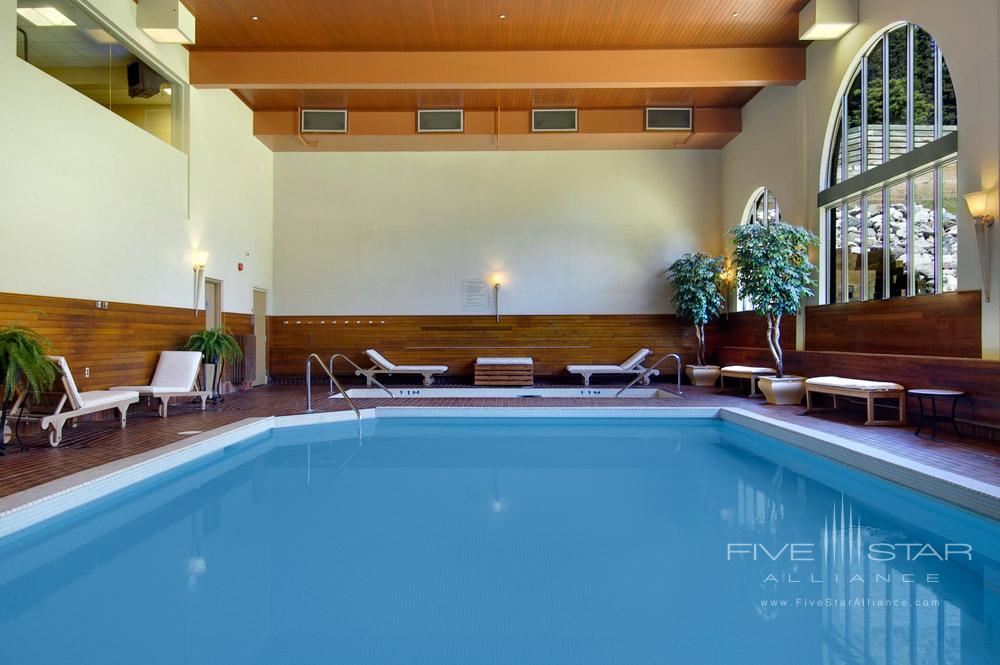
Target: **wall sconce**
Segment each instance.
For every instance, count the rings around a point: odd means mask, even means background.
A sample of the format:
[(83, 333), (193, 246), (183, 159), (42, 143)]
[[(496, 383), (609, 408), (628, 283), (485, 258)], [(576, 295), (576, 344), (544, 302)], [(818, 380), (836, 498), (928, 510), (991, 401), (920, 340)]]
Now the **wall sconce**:
[(989, 211), (989, 193), (985, 191), (979, 191), (966, 194), (965, 201), (970, 213), (975, 220), (975, 227), (981, 266), (983, 285), (983, 293), (985, 302), (990, 302), (991, 292), (991, 253), (990, 230), (994, 224), (994, 217)]
[(199, 309), (200, 301), (201, 289), (209, 256), (209, 252), (205, 251), (197, 251), (195, 255), (193, 270), (194, 270), (194, 302), (193, 307), (194, 315), (196, 318)]
[(730, 298), (736, 282), (736, 267), (732, 257), (726, 256), (724, 259), (722, 270), (719, 276), (719, 289), (724, 299), (724, 305), (727, 320), (730, 308)]
[(495, 273), (490, 279), (493, 285), (495, 297), (496, 321), (499, 322), (501, 317), (500, 290), (501, 285), (505, 280), (505, 276), (501, 273)]

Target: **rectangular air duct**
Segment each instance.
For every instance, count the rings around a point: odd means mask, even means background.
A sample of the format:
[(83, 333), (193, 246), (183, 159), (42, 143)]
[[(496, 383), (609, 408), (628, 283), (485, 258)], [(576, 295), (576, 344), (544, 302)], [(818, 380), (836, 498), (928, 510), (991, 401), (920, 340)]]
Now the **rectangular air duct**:
[(691, 131), (693, 126), (692, 121), (693, 112), (692, 108), (672, 107), (647, 107), (645, 127), (646, 131)]
[(437, 109), (433, 110), (417, 110), (417, 132), (422, 133), (464, 132), (464, 112), (460, 109), (454, 109), (442, 110)]
[(532, 132), (574, 132), (578, 130), (578, 118), (577, 109), (532, 109), (532, 122), (531, 126)]
[(301, 133), (348, 133), (348, 110), (320, 109), (303, 109), (301, 113)]

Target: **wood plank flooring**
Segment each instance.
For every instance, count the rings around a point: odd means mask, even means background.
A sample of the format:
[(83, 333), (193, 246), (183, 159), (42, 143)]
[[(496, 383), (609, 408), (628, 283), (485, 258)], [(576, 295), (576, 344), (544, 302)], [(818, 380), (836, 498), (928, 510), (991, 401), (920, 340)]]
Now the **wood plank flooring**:
[[(262, 387), (226, 396), (226, 401), (203, 412), (193, 406), (181, 405), (171, 408), (170, 419), (159, 419), (154, 410), (138, 409), (131, 413), (127, 430), (119, 430), (114, 419), (82, 423), (76, 429), (67, 429), (64, 443), (58, 448), (50, 448), (44, 435), (34, 434), (27, 438), (28, 450), (21, 453), (15, 444), (0, 461), (0, 496), (6, 496), (73, 473), (184, 439), (182, 432), (204, 431), (250, 417), (302, 413), (305, 409), (305, 389), (301, 384)], [(782, 420), (843, 436), (924, 463), (982, 481), (1000, 484), (1000, 446), (985, 440), (958, 440), (949, 432), (940, 432), (938, 441), (915, 437), (912, 427), (867, 428), (862, 425), (864, 415), (847, 410), (815, 416), (802, 416), (803, 407), (770, 407), (759, 399), (717, 394), (714, 388), (685, 387), (685, 398), (642, 400), (641, 406), (675, 407), (694, 406), (731, 406), (744, 408)], [(430, 399), (381, 398), (356, 400), (362, 408), (380, 406), (495, 407), (573, 407), (622, 406), (622, 401), (606, 398), (472, 398)], [(318, 388), (314, 408), (319, 411), (335, 411), (349, 408), (345, 400), (323, 399), (323, 388)]]

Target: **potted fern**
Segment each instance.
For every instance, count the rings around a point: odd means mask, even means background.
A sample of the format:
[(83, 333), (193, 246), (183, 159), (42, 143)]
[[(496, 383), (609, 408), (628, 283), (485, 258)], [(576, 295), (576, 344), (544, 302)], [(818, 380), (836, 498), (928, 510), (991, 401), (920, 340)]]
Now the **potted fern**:
[(813, 294), (815, 267), (809, 259), (809, 248), (816, 243), (816, 236), (806, 229), (777, 220), (764, 224), (745, 224), (734, 228), (730, 233), (733, 239), (738, 291), (741, 297), (747, 298), (758, 315), (764, 317), (767, 323), (767, 344), (775, 362), (776, 376), (760, 378), (758, 384), (770, 404), (799, 404), (805, 392), (804, 377), (785, 376), (780, 338), (780, 324), (783, 316), (797, 314), (802, 299)]
[(49, 341), (34, 331), (16, 326), (0, 327), (0, 391), (2, 391), (2, 408), (0, 412), (0, 455), (4, 454), (10, 435), (7, 419), (11, 401), (18, 389), (27, 390), (37, 399), (41, 392), (51, 389), (56, 377), (56, 367), (48, 358)]
[[(242, 351), (237, 341), (228, 328), (220, 326), (213, 328), (199, 331), (191, 335), (180, 350), (201, 352), (203, 357), (203, 383), (211, 392), (211, 399), (215, 401), (221, 399), (220, 388), (221, 380), (225, 363), (232, 363), (242, 358)], [(213, 367), (212, 378), (208, 378), (208, 366)]]
[(705, 326), (720, 313), (724, 305), (724, 300), (719, 288), (724, 266), (724, 257), (712, 257), (704, 253), (687, 253), (675, 261), (668, 269), (667, 274), (674, 286), (675, 292), (673, 300), (678, 318), (688, 321), (694, 326), (697, 342), (697, 365), (687, 364), (685, 371), (690, 381), (697, 386), (712, 386), (720, 375), (720, 368), (716, 365), (706, 365)]

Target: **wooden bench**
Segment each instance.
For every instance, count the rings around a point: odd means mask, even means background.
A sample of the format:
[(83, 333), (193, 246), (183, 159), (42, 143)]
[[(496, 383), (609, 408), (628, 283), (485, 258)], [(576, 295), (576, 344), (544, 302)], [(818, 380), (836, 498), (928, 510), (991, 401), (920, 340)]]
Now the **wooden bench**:
[[(807, 379), (805, 383), (807, 406), (805, 414), (817, 411), (812, 404), (812, 393), (827, 394), (833, 396), (833, 408), (837, 409), (837, 396), (853, 397), (865, 399), (867, 407), (867, 417), (865, 425), (901, 425), (906, 423), (906, 393), (904, 387), (896, 383), (861, 380), (830, 376)], [(899, 417), (894, 420), (875, 420), (875, 399), (898, 399)]]
[(512, 358), (494, 357), (481, 357), (476, 359), (475, 370), (475, 386), (530, 386), (534, 384), (533, 375), (533, 360), (529, 357)]

